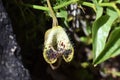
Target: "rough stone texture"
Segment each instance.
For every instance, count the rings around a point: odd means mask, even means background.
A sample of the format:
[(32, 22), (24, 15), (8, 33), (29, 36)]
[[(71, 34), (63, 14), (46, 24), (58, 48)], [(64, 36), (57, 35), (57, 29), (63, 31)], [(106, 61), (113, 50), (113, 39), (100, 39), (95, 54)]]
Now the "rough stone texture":
[(0, 80), (30, 80), (30, 77), (28, 72), (24, 67), (22, 64), (21, 59), (19, 54), (20, 48), (17, 43), (15, 39), (15, 34), (14, 36), (10, 20), (8, 17), (8, 16), (5, 10), (4, 9), (3, 5), (1, 0), (0, 1)]

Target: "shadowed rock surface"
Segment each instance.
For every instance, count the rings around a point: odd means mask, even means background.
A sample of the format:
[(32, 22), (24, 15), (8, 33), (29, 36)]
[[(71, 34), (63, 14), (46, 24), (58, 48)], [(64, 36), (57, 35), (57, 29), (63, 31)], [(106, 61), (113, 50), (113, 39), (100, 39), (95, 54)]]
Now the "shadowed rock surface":
[(0, 1), (0, 80), (30, 80), (30, 77), (28, 72), (24, 67), (22, 64), (21, 59), (19, 54), (20, 48), (17, 43), (15, 39), (15, 35), (13, 33), (12, 26), (9, 18), (8, 17), (8, 16), (5, 10), (4, 9), (3, 5), (1, 0)]

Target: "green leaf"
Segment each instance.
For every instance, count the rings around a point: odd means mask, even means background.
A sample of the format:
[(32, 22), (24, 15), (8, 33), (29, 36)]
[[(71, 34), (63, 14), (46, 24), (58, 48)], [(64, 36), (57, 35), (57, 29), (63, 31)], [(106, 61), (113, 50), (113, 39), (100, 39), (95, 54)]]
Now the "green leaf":
[[(107, 21), (108, 21), (109, 17), (108, 15), (104, 16), (103, 16), (94, 22), (92, 31), (93, 35), (92, 34), (93, 40), (93, 49), (94, 55), (94, 59), (97, 58), (97, 57), (104, 47), (105, 43), (106, 40), (104, 40), (106, 36), (103, 35), (103, 33), (106, 34), (104, 32), (108, 33), (110, 31), (105, 31), (109, 29), (103, 29), (105, 28), (104, 25)], [(107, 27), (106, 26), (106, 28), (107, 28)], [(104, 37), (104, 38), (103, 39), (103, 37)]]
[(112, 57), (114, 57), (120, 54), (120, 27), (118, 27), (118, 28), (112, 31), (108, 40), (107, 44), (106, 44), (104, 49), (101, 53), (97, 58), (95, 62), (94, 63), (95, 65), (100, 63)]
[(115, 1), (118, 3), (120, 3), (120, 0)]
[(103, 7), (97, 6), (96, 16), (96, 20), (102, 16), (103, 12)]
[(68, 28), (67, 18), (67, 14), (68, 16), (67, 11), (63, 10), (62, 9), (59, 13), (58, 11), (56, 16), (59, 18), (64, 18), (64, 23)]
[(103, 12), (103, 7), (99, 6), (98, 1), (99, 3), (103, 1), (99, 0), (93, 0), (93, 2), (95, 5), (96, 11), (95, 9), (96, 13), (96, 20), (102, 16)]
[(58, 11), (56, 16), (60, 18), (64, 18), (67, 19), (67, 11), (63, 10), (62, 9), (59, 13)]
[(108, 9), (107, 10), (107, 15), (101, 17), (95, 21), (93, 25), (92, 31), (93, 35), (92, 33), (93, 41), (93, 51), (94, 55), (93, 62), (94, 63), (101, 53), (105, 46), (107, 38), (108, 38), (108, 35), (111, 29), (112, 23), (116, 20), (118, 16), (116, 12), (112, 10)]

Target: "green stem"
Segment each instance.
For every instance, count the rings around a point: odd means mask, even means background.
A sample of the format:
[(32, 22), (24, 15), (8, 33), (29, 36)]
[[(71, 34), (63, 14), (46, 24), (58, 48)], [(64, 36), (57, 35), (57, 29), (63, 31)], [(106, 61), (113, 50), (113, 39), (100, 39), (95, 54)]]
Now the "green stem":
[(93, 3), (87, 2), (83, 2), (82, 5), (87, 6), (93, 8), (94, 11), (96, 11), (95, 5)]
[(120, 17), (120, 10), (117, 8), (116, 3), (112, 2), (110, 3), (100, 3), (99, 6), (101, 6), (105, 7), (105, 6), (114, 8), (117, 12)]
[(52, 27), (54, 27), (58, 26), (58, 22), (54, 12), (52, 8), (49, 0), (47, 0), (48, 7), (52, 17), (53, 21)]
[(69, 4), (74, 3), (80, 0), (71, 0), (67, 2), (64, 2), (64, 3), (54, 7), (55, 11), (57, 9), (59, 9), (66, 6), (71, 5)]
[(99, 6), (106, 7), (104, 6), (111, 7), (115, 4), (113, 3), (99, 3)]
[(114, 3), (113, 7), (117, 12), (120, 17), (120, 11)]
[(25, 4), (21, 4), (24, 6), (28, 7), (39, 10), (48, 11), (49, 11), (49, 8), (47, 7), (37, 5)]
[[(25, 4), (21, 4), (27, 7), (29, 7), (40, 10), (49, 11), (49, 8), (47, 7), (37, 5)], [(56, 10), (69, 5), (78, 1), (80, 0), (71, 0), (67, 2), (64, 2), (64, 3), (57, 6), (53, 7), (54, 10)]]
[[(120, 11), (117, 7), (115, 2), (110, 2), (112, 3), (99, 3), (99, 6), (103, 7), (107, 7), (105, 6), (109, 7), (113, 7), (117, 12), (120, 17)], [(92, 3), (87, 2), (83, 2), (82, 5), (87, 6), (93, 8), (94, 11), (96, 11), (95, 5)]]

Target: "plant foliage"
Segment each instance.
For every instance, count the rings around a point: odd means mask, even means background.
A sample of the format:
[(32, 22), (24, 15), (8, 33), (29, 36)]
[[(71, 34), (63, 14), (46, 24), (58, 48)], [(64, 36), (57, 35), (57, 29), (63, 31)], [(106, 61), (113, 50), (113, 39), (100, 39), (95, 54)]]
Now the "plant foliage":
[[(78, 1), (80, 0), (56, 0), (55, 3), (54, 5), (53, 3), (53, 9), (55, 10), (57, 18), (58, 16), (58, 18), (62, 18), (64, 19), (64, 23), (67, 27), (69, 25), (68, 22), (67, 18), (67, 14), (66, 7), (71, 4), (77, 3), (83, 6), (86, 6), (93, 9), (96, 15), (96, 17), (92, 25), (92, 38), (91, 36), (92, 42), (93, 47), (92, 45), (92, 47), (94, 56), (93, 59), (93, 64), (95, 65), (99, 64), (112, 57), (114, 57), (120, 54), (120, 40), (119, 36), (120, 32), (120, 19), (119, 21), (120, 17), (120, 11), (119, 7), (120, 3), (120, 0), (111, 1), (107, 0), (93, 0), (90, 2), (86, 2), (86, 0)], [(41, 6), (35, 5), (30, 5), (32, 6), (25, 5), (25, 6), (34, 8), (35, 9), (43, 10), (48, 12), (49, 11), (48, 7)], [(36, 6), (38, 7), (33, 7)]]

